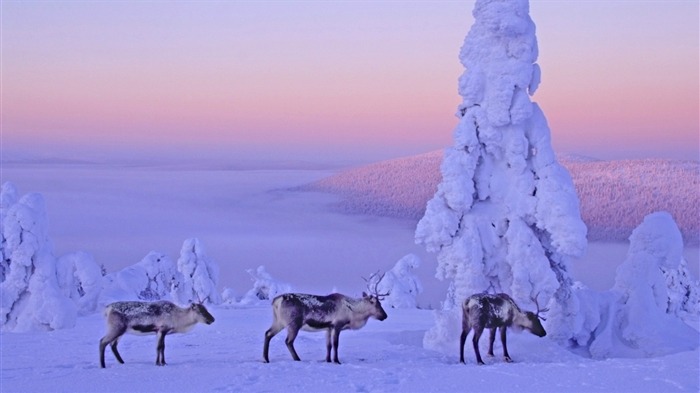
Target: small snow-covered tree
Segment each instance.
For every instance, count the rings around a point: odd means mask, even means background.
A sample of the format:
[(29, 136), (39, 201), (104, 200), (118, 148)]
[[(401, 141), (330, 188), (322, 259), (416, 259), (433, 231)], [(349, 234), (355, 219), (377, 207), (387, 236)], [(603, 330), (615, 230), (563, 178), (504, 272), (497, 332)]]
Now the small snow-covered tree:
[(178, 270), (182, 275), (181, 287), (177, 289), (178, 301), (183, 304), (194, 302), (219, 304), (221, 300), (216, 288), (218, 283), (219, 271), (218, 266), (207, 256), (201, 243), (197, 238), (191, 238), (186, 240), (183, 244), (177, 264)]
[(538, 53), (535, 26), (529, 15), (528, 0), (477, 0), (473, 12), (475, 22), (465, 39), (459, 58), (466, 69), (459, 81), (459, 92), (463, 99), (456, 112), (459, 122), (454, 131), (454, 145), (446, 150), (441, 167), (442, 180), (434, 197), (428, 202), (425, 214), (416, 227), (416, 241), (425, 245), (428, 251), (438, 252), (437, 278), (450, 280), (448, 293), (435, 327), (426, 334), (425, 346), (437, 348), (456, 339), (459, 330), (446, 326), (458, 323), (459, 303), (471, 294), (485, 291), (508, 292), (521, 306), (532, 306), (532, 299), (538, 297), (540, 304), (549, 303), (548, 333), (559, 341), (566, 342), (572, 339), (578, 302), (571, 292), (572, 281), (569, 274), (569, 259), (582, 255), (586, 247), (586, 228), (580, 217), (579, 201), (570, 175), (557, 161), (551, 145), (550, 132), (544, 115), (538, 105), (530, 101), (540, 82), (540, 67), (535, 63)]
[(700, 315), (700, 282), (692, 277), (687, 265), (687, 261), (683, 258), (680, 262), (678, 268), (669, 268), (661, 267), (665, 277), (668, 293), (667, 313), (675, 315), (684, 319), (687, 317)]
[(601, 313), (605, 317), (594, 333), (591, 341), (590, 352), (595, 357), (624, 356), (654, 356), (697, 348), (700, 344), (700, 338), (697, 331), (684, 323), (669, 307), (675, 288), (670, 292), (664, 270), (678, 269), (682, 260), (683, 243), (681, 234), (672, 217), (667, 212), (657, 212), (646, 216), (641, 225), (635, 229), (630, 237), (630, 248), (624, 262), (618, 267), (615, 283), (608, 297), (609, 300)]
[(231, 288), (229, 287), (225, 287), (221, 294), (221, 304), (228, 305), (234, 305), (237, 301), (236, 295), (235, 291)]
[(118, 272), (106, 275), (103, 280), (104, 284), (100, 303), (104, 304), (119, 300), (133, 300), (137, 299), (150, 301), (176, 298), (177, 289), (182, 286), (182, 277), (169, 257), (161, 253), (152, 251), (143, 258), (140, 262), (125, 268)]
[(10, 258), (6, 245), (7, 242), (5, 237), (4, 224), (5, 217), (11, 206), (13, 206), (17, 201), (17, 191), (14, 185), (9, 182), (5, 182), (0, 190), (0, 259), (0, 283), (4, 282), (6, 275), (9, 271), (9, 266)]
[(421, 262), (420, 258), (414, 254), (408, 254), (399, 260), (393, 268), (382, 275), (372, 274), (368, 280), (368, 286), (372, 287), (376, 286), (378, 293), (389, 293), (382, 301), (383, 307), (400, 308), (417, 308), (416, 297), (423, 292), (423, 287), (419, 279), (412, 271), (419, 267)]
[(90, 314), (96, 310), (98, 301), (102, 288), (102, 269), (95, 261), (91, 254), (83, 252), (74, 252), (59, 258), (57, 262), (57, 275), (59, 286), (65, 296), (71, 299), (77, 305), (79, 314), (84, 315)]
[(20, 331), (61, 329), (74, 326), (77, 314), (76, 305), (62, 294), (58, 284), (55, 259), (48, 236), (48, 228), (44, 200), (41, 194), (33, 193), (27, 194), (13, 204), (17, 190), (9, 183), (4, 183), (2, 193), (3, 214), (2, 229), (2, 252), (4, 264), (4, 277), (0, 287), (0, 323), (3, 330)]
[(258, 304), (263, 303), (268, 304), (272, 299), (278, 295), (292, 291), (291, 285), (275, 280), (265, 269), (261, 264), (254, 272), (252, 269), (247, 270), (253, 282), (253, 288), (244, 295), (240, 302), (242, 304)]

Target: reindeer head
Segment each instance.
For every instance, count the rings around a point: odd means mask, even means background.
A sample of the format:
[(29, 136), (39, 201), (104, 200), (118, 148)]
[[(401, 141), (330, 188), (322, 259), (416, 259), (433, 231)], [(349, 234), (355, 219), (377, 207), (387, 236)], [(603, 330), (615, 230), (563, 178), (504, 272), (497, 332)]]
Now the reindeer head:
[(540, 321), (540, 320), (545, 321), (547, 320), (539, 314), (549, 311), (549, 308), (541, 309), (540, 308), (538, 301), (539, 292), (535, 297), (531, 297), (531, 299), (537, 307), (537, 311), (534, 313), (529, 311), (525, 312), (526, 317), (530, 323), (532, 327), (527, 327), (531, 332), (539, 337), (543, 337), (546, 336), (546, 332)]
[(215, 319), (208, 311), (203, 304), (199, 303), (192, 303), (190, 307), (197, 316), (197, 320), (208, 325), (213, 323)]
[(372, 316), (381, 321), (386, 320), (387, 315), (381, 304), (381, 300), (385, 297), (389, 295), (389, 292), (383, 293), (379, 293), (378, 286), (384, 277), (385, 272), (379, 275), (379, 272), (370, 275), (369, 280), (362, 277), (367, 286), (367, 292), (363, 292), (363, 301), (370, 305), (372, 310)]

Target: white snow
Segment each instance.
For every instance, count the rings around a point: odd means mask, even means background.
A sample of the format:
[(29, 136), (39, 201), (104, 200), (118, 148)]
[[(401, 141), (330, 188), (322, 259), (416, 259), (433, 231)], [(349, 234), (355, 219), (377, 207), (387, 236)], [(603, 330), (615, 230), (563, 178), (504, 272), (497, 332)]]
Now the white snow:
[(414, 254), (408, 254), (400, 259), (392, 269), (381, 274), (373, 274), (368, 280), (368, 287), (373, 288), (376, 286), (377, 293), (382, 294), (389, 294), (382, 299), (382, 303), (384, 307), (399, 308), (417, 308), (417, 303), (416, 299), (424, 290), (419, 278), (415, 274), (414, 270), (420, 267), (421, 263), (421, 258)]
[(196, 238), (192, 238), (186, 240), (183, 244), (179, 258), (177, 262), (177, 268), (181, 275), (180, 280), (180, 287), (176, 292), (177, 301), (181, 304), (187, 304), (192, 302), (217, 304), (221, 302), (220, 296), (218, 292), (219, 267), (213, 260), (208, 257), (200, 240)]
[(0, 318), (2, 329), (16, 331), (47, 330), (66, 328), (74, 326), (78, 311), (77, 306), (62, 292), (58, 282), (57, 265), (49, 238), (44, 198), (41, 194), (35, 193), (26, 194), (16, 201), (17, 189), (10, 183), (4, 183), (2, 189), (2, 251), (4, 266), (3, 280), (0, 286)]
[(211, 326), (198, 325), (189, 333), (166, 337), (166, 367), (154, 366), (156, 336), (125, 335), (120, 342), (120, 352), (126, 363), (119, 365), (108, 349), (106, 355), (106, 369), (100, 369), (98, 362), (98, 341), (105, 331), (103, 316), (96, 314), (79, 318), (75, 328), (43, 333), (2, 333), (2, 372), (1, 387), (3, 392), (120, 392), (129, 391), (162, 392), (421, 392), (487, 391), (494, 392), (697, 392), (699, 387), (698, 350), (650, 358), (593, 360), (569, 352), (550, 340), (525, 333), (509, 335), (509, 351), (515, 363), (504, 363), (500, 357), (500, 345), (496, 344), (496, 358), (484, 357), (486, 366), (477, 366), (470, 351), (466, 365), (459, 364), (456, 342), (449, 354), (422, 349), (422, 336), (433, 323), (432, 312), (423, 310), (387, 309), (388, 318), (381, 322), (371, 319), (362, 330), (342, 332), (340, 340), (340, 365), (325, 363), (325, 334), (301, 332), (295, 343), (302, 362), (293, 362), (284, 342), (284, 331), (271, 341), (269, 365), (262, 362), (263, 335), (273, 319), (270, 307), (228, 308), (214, 306), (209, 308), (216, 320)]
[(292, 291), (291, 285), (274, 279), (271, 274), (266, 271), (265, 267), (261, 265), (254, 272), (251, 268), (247, 270), (253, 282), (253, 286), (242, 298), (239, 303), (243, 305), (260, 304), (270, 304), (272, 300), (278, 295)]

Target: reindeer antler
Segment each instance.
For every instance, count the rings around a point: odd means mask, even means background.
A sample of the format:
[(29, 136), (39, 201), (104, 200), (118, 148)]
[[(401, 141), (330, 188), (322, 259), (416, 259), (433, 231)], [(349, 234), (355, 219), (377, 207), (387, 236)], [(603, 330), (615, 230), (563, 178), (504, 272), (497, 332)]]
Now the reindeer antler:
[[(382, 281), (385, 275), (385, 272), (380, 275), (378, 270), (377, 272), (370, 275), (369, 279), (362, 277), (361, 278), (365, 281), (367, 286), (367, 290), (370, 295), (375, 296), (380, 300), (389, 295), (390, 292), (383, 293), (379, 293), (378, 288), (379, 283)], [(378, 274), (380, 276), (377, 278)]]
[(540, 293), (539, 292), (533, 297), (531, 297), (531, 299), (537, 307), (536, 316), (540, 319), (544, 321), (547, 319), (540, 315), (540, 313), (544, 313), (550, 310), (549, 309), (549, 308), (540, 309), (540, 306), (538, 302), (538, 298)]

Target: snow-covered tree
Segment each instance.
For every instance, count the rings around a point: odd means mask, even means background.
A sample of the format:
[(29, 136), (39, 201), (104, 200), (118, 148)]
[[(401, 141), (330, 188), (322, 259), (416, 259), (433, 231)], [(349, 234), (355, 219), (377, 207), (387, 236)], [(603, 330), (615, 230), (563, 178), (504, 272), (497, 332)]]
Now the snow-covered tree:
[(3, 231), (5, 217), (11, 206), (13, 206), (17, 201), (17, 191), (14, 185), (9, 182), (4, 182), (0, 191), (0, 228), (0, 253), (0, 283), (6, 280), (5, 278), (9, 271), (9, 255), (6, 251), (6, 240), (4, 230)]
[(0, 286), (0, 323), (3, 330), (19, 331), (60, 329), (74, 326), (77, 314), (76, 305), (61, 293), (57, 279), (56, 264), (48, 237), (48, 228), (44, 200), (41, 194), (33, 193), (27, 194), (17, 201), (15, 187), (8, 183), (4, 183), (2, 191), (2, 231), (3, 280)]
[(252, 304), (259, 304), (261, 303), (268, 304), (275, 296), (292, 291), (291, 285), (275, 280), (265, 269), (261, 264), (254, 272), (252, 269), (247, 270), (253, 282), (253, 288), (246, 293), (241, 300), (240, 303), (245, 305)]
[(215, 304), (219, 304), (221, 300), (217, 290), (217, 286), (219, 274), (218, 266), (206, 254), (201, 242), (196, 238), (192, 238), (186, 240), (183, 244), (179, 258), (177, 262), (177, 268), (182, 276), (181, 286), (177, 290), (178, 301), (182, 304), (194, 302), (202, 302)]
[(667, 313), (675, 315), (684, 319), (688, 316), (689, 317), (700, 315), (700, 282), (692, 277), (685, 259), (681, 259), (678, 268), (661, 268), (665, 276), (668, 293)]
[(101, 268), (90, 254), (83, 252), (74, 252), (59, 258), (57, 262), (57, 275), (59, 286), (65, 296), (71, 299), (77, 305), (79, 314), (84, 315), (90, 314), (96, 310), (99, 298), (102, 288), (102, 281), (103, 277)]
[(399, 260), (393, 268), (382, 275), (373, 274), (368, 280), (368, 286), (372, 287), (376, 286), (378, 293), (389, 293), (382, 301), (383, 307), (400, 308), (417, 308), (416, 298), (423, 290), (422, 284), (418, 278), (412, 271), (419, 267), (421, 262), (420, 258), (414, 254), (408, 254)]
[[(667, 212), (656, 212), (645, 217), (642, 224), (635, 229), (630, 237), (630, 247), (626, 259), (618, 268), (614, 286), (611, 290), (601, 314), (605, 316), (593, 334), (590, 347), (591, 354), (595, 357), (624, 356), (649, 356), (666, 354), (682, 350), (690, 350), (698, 347), (700, 339), (697, 331), (684, 323), (669, 306), (683, 303), (675, 298), (677, 291), (675, 286), (669, 291), (668, 282), (664, 271), (677, 270), (682, 260), (683, 243), (681, 234), (672, 217)], [(683, 299), (690, 300), (687, 296), (682, 296)]]
[(528, 0), (477, 0), (473, 11), (474, 23), (461, 49), (460, 59), (466, 70), (459, 80), (459, 92), (463, 99), (456, 112), (459, 122), (454, 131), (454, 145), (446, 150), (441, 168), (442, 180), (434, 197), (428, 202), (425, 214), (416, 228), (416, 241), (425, 245), (428, 251), (438, 252), (437, 278), (450, 281), (447, 297), (434, 329), (426, 335), (425, 346), (441, 347), (440, 342), (454, 342), (457, 333), (446, 325), (458, 322), (459, 303), (471, 294), (486, 291), (507, 292), (524, 307), (533, 306), (532, 299), (537, 297), (541, 305), (549, 302), (548, 332), (560, 341), (567, 342), (573, 337), (574, 319), (579, 307), (577, 298), (571, 292), (572, 281), (569, 274), (569, 259), (582, 255), (586, 248), (586, 228), (580, 217), (578, 198), (570, 175), (557, 161), (551, 145), (550, 132), (544, 115), (538, 105), (530, 101), (540, 82), (540, 68), (535, 62), (538, 55), (535, 26), (529, 15)]
[(234, 289), (233, 289), (229, 287), (225, 287), (221, 294), (221, 304), (226, 305), (234, 305), (237, 301), (236, 293), (235, 293)]
[(182, 276), (177, 270), (175, 265), (169, 257), (161, 253), (152, 251), (139, 262), (115, 273), (109, 274), (103, 278), (103, 289), (100, 303), (104, 304), (119, 300), (133, 300), (137, 299), (150, 301), (175, 298), (178, 288), (182, 286)]

